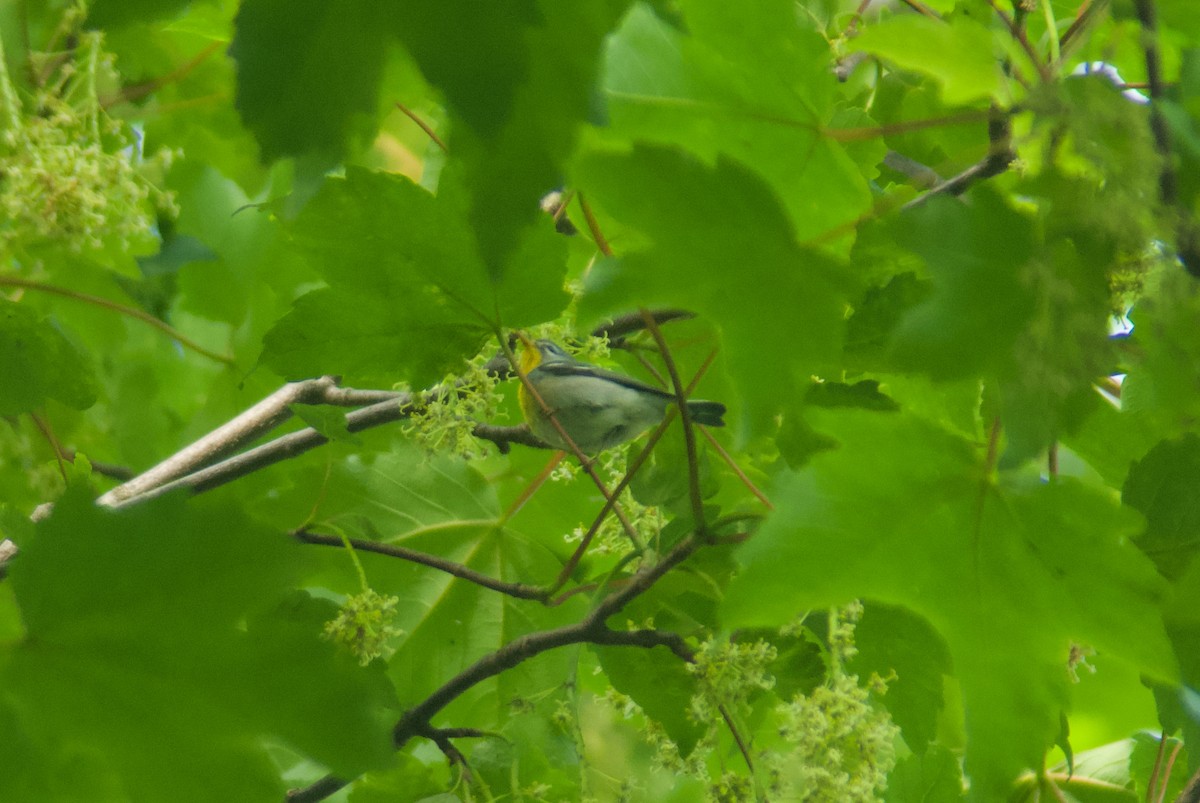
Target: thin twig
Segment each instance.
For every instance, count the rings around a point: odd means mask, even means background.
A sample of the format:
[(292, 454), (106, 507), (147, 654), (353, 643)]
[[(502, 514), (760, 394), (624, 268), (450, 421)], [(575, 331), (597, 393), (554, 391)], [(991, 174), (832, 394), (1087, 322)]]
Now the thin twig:
[(1155, 803), (1157, 787), (1160, 780), (1159, 775), (1162, 764), (1167, 735), (1164, 730), (1160, 735), (1154, 761), (1152, 767), (1145, 794), (1145, 803)]
[[(151, 487), (140, 493), (110, 505), (115, 508), (123, 508), (152, 499), (179, 488), (186, 488), (195, 493), (208, 491), (279, 462), (296, 456), (329, 442), (329, 438), (312, 428), (308, 428), (279, 437), (265, 444), (164, 484)], [(354, 433), (402, 419), (409, 415), (409, 411), (396, 401), (385, 401), (346, 414), (346, 427), (349, 432)]]
[(774, 506), (766, 495), (753, 483), (728, 452), (707, 429), (702, 428), (701, 432), (722, 459), (744, 485), (768, 510), (774, 510)]
[(960, 195), (976, 182), (996, 176), (1006, 171), (1016, 157), (1011, 144), (1011, 123), (1007, 112), (993, 107), (989, 121), (988, 129), (989, 143), (989, 152), (981, 161), (948, 180), (936, 186), (903, 206), (902, 210), (914, 208), (924, 204), (937, 195), (946, 194), (955, 196)]
[(1029, 41), (1024, 28), (1018, 21), (1016, 17), (1009, 17), (999, 6), (995, 0), (988, 0), (989, 4), (1009, 30), (1010, 34), (1025, 52), (1034, 66), (1043, 82), (1052, 81), (1053, 75), (1050, 69), (1042, 60)]
[(685, 387), (682, 382), (676, 365), (661, 330), (648, 312), (643, 310), (643, 315), (649, 330), (660, 350), (662, 358), (669, 374), (683, 429), (689, 473), (689, 497), (691, 504), (694, 525), (701, 537), (705, 538), (709, 536), (705, 522), (699, 475), (700, 476), (694, 428)]
[(1100, 11), (1108, 6), (1110, 0), (1085, 0), (1077, 13), (1075, 19), (1059, 39), (1059, 49), (1065, 60), (1068, 53), (1068, 48), (1073, 42), (1099, 14)]
[(1166, 765), (1162, 773), (1162, 781), (1159, 794), (1156, 803), (1164, 803), (1173, 769), (1175, 763), (1183, 747), (1183, 742), (1176, 742), (1173, 746), (1171, 753), (1167, 760)]
[(53, 450), (56, 459), (56, 463), (64, 483), (70, 482), (65, 467), (65, 458), (64, 451), (60, 443), (50, 427), (48, 422), (36, 413), (31, 412), (30, 416), (36, 426)]
[(933, 19), (940, 19), (939, 15), (932, 9), (917, 0), (901, 0), (903, 3), (919, 13)]
[(590, 205), (587, 201), (583, 192), (578, 193), (579, 202), (589, 229), (595, 243), (602, 254), (607, 257), (613, 257), (613, 252), (607, 240), (600, 229), (597, 221)]
[[(436, 556), (399, 546), (365, 539), (348, 538), (350, 545), (356, 550), (389, 556), (438, 570), (475, 584), (515, 598), (545, 601), (548, 596), (546, 589), (520, 583), (509, 583), (487, 576), (464, 565)], [(344, 543), (340, 536), (316, 533), (305, 528), (291, 533), (297, 540), (309, 544), (343, 547)]]
[[(591, 336), (599, 338), (607, 338), (611, 346), (618, 348), (628, 334), (645, 330), (645, 318), (641, 312), (634, 312), (615, 317), (600, 324), (590, 332)], [(687, 320), (695, 317), (695, 313), (682, 309), (662, 309), (650, 311), (651, 316), (655, 322), (661, 325), (676, 320)]]
[(118, 103), (134, 101), (152, 93), (165, 86), (183, 79), (224, 46), (224, 42), (218, 40), (212, 42), (200, 51), (195, 57), (169, 73), (154, 79), (125, 87), (115, 96), (106, 100), (101, 103), (101, 108), (107, 109)]
[(495, 443), (501, 454), (507, 454), (510, 450), (510, 444), (517, 443), (532, 448), (552, 450), (557, 448), (537, 438), (526, 424), (522, 424), (511, 426), (504, 426), (484, 424), (477, 424), (472, 430), (472, 436)]
[(989, 118), (989, 113), (984, 110), (974, 110), (936, 118), (898, 122), (883, 125), (842, 128), (821, 128), (821, 134), (842, 143), (877, 139), (888, 136), (952, 125), (963, 125), (981, 122)]
[(95, 296), (40, 282), (9, 276), (0, 276), (0, 286), (17, 287), (57, 295), (112, 310), (144, 322), (164, 332), (184, 346), (206, 357), (228, 365), (234, 365), (234, 357), (213, 352), (196, 343), (160, 319), (142, 310)]
[(396, 107), (418, 126), (444, 153), (450, 152), (446, 144), (429, 125), (405, 105), (397, 101), (395, 103)]
[[(130, 467), (95, 460), (88, 456), (87, 460), (94, 473), (122, 482), (127, 481), (135, 476), (135, 472)], [(78, 454), (77, 449), (64, 448), (63, 453), (68, 462), (74, 463)]]
[(732, 735), (751, 775), (754, 773), (754, 766), (751, 754), (748, 746), (745, 742), (739, 730), (733, 721), (732, 717), (724, 703), (719, 703), (718, 708), (728, 729)]

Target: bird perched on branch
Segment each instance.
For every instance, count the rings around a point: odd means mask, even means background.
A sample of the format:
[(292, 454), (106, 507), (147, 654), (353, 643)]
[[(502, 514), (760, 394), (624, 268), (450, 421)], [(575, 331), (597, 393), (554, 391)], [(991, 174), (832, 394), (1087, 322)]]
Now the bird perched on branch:
[[(662, 421), (668, 405), (676, 402), (674, 394), (641, 382), (628, 376), (579, 361), (555, 343), (545, 339), (534, 342), (522, 338), (525, 342), (520, 368), (553, 416), (583, 453), (592, 454), (628, 441)], [(522, 382), (519, 398), (523, 414), (533, 433), (551, 445), (565, 450), (569, 447), (543, 407)], [(724, 426), (725, 405), (714, 401), (688, 400), (687, 405), (693, 423), (711, 426)]]

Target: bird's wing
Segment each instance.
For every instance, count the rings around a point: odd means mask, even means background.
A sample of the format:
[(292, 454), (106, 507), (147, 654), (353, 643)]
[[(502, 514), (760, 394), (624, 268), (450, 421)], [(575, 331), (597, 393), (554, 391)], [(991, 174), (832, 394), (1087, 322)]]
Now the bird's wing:
[(564, 362), (543, 363), (533, 370), (556, 376), (588, 376), (611, 382), (640, 392), (644, 392), (666, 399), (675, 399), (674, 395), (664, 390), (647, 384), (626, 375), (608, 370), (584, 363)]

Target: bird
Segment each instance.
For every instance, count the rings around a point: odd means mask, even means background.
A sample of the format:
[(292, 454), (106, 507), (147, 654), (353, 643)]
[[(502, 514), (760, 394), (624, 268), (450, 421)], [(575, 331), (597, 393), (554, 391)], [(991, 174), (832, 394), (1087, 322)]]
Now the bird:
[[(675, 394), (639, 381), (629, 376), (577, 360), (552, 340), (542, 339), (532, 342), (526, 339), (520, 365), (521, 371), (578, 449), (585, 454), (591, 455), (631, 440), (663, 420), (668, 405), (676, 402)], [(546, 411), (522, 383), (518, 392), (522, 412), (533, 433), (542, 440), (558, 449), (571, 450), (569, 445), (554, 425)], [(720, 402), (688, 399), (687, 406), (692, 422), (708, 426), (724, 426), (725, 405)]]

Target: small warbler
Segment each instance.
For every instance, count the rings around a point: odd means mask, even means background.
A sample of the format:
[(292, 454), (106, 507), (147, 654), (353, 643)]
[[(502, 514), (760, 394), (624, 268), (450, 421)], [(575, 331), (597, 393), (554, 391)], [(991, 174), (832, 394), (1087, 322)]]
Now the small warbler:
[[(521, 361), (521, 369), (558, 422), (583, 453), (592, 454), (630, 440), (661, 421), (665, 415), (667, 406), (676, 400), (674, 394), (641, 382), (631, 377), (576, 360), (554, 342), (542, 339), (534, 343), (526, 342)], [(522, 383), (518, 392), (522, 411), (533, 433), (546, 442), (561, 449), (569, 448), (543, 408)], [(724, 405), (714, 401), (687, 400), (688, 412), (695, 423), (712, 426), (723, 426)]]

